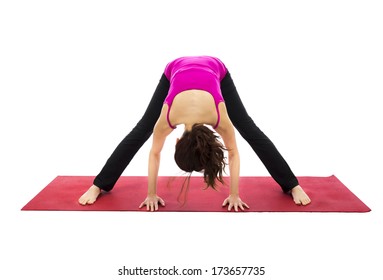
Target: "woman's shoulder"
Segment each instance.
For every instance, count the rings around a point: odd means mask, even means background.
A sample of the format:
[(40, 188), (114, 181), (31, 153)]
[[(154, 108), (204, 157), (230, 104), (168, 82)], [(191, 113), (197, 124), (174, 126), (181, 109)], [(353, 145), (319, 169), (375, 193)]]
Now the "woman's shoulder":
[(158, 118), (154, 128), (154, 132), (159, 133), (163, 133), (167, 135), (168, 134), (172, 131), (173, 131), (173, 128), (170, 127), (168, 121), (168, 108), (169, 108), (168, 104), (164, 103), (162, 107), (161, 112), (159, 118)]

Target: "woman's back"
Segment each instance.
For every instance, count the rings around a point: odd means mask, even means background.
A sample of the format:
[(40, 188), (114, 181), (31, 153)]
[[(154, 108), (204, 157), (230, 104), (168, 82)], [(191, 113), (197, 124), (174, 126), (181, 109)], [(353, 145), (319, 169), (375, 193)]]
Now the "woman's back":
[(174, 127), (180, 124), (192, 124), (199, 123), (208, 124), (215, 127), (219, 124), (220, 114), (218, 109), (211, 94), (208, 92), (200, 90), (188, 90), (180, 93), (175, 97), (171, 107), (168, 108), (168, 118), (169, 126)]

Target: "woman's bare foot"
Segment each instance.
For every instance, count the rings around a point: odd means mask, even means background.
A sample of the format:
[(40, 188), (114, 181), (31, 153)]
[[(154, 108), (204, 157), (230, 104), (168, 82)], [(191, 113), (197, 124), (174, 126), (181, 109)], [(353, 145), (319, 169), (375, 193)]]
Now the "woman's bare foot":
[(100, 195), (101, 191), (101, 189), (94, 185), (93, 185), (79, 198), (78, 202), (82, 205), (93, 204), (96, 200), (99, 195)]
[(295, 203), (295, 204), (300, 205), (308, 205), (311, 201), (309, 197), (304, 191), (301, 187), (301, 186), (298, 185), (291, 190), (291, 194)]

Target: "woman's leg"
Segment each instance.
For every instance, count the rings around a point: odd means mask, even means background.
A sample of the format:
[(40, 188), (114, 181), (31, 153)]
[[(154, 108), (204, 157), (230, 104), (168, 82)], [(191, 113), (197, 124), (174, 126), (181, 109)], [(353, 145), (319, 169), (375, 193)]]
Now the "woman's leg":
[(235, 127), (241, 135), (250, 145), (262, 162), (270, 174), (279, 185), (280, 185), (284, 192), (288, 192), (290, 191), (299, 184), (297, 179), (284, 159), (271, 141), (256, 125), (252, 119), (248, 114), (240, 98), (233, 81), (229, 72), (228, 72), (221, 82), (221, 90), (223, 95), (230, 119)]
[(168, 93), (170, 84), (169, 81), (164, 74), (163, 74), (148, 106), (144, 114), (141, 119), (132, 130), (121, 142), (116, 148), (109, 158), (99, 174), (96, 177), (94, 181), (94, 185), (105, 191), (109, 191), (112, 189), (119, 178), (134, 156), (151, 135), (155, 124), (160, 114), (163, 103)]

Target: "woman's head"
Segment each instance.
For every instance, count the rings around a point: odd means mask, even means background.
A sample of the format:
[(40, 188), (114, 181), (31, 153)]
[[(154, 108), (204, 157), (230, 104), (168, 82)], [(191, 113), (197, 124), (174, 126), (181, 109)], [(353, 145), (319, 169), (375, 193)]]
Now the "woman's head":
[(199, 172), (203, 172), (204, 180), (207, 185), (215, 189), (217, 180), (223, 184), (223, 177), (222, 175), (226, 164), (224, 152), (225, 148), (219, 140), (219, 137), (211, 130), (202, 124), (194, 124), (190, 131), (185, 131), (181, 138), (177, 143), (176, 146), (174, 158), (179, 168), (186, 172), (191, 172), (195, 171)]

